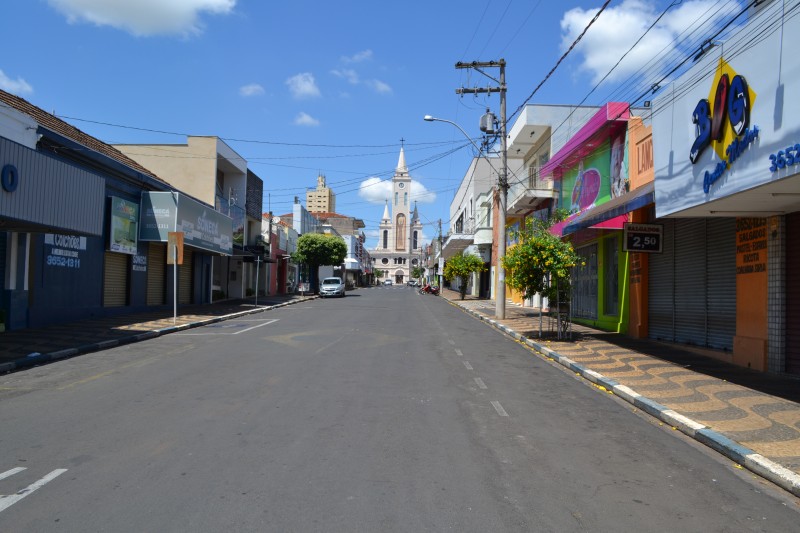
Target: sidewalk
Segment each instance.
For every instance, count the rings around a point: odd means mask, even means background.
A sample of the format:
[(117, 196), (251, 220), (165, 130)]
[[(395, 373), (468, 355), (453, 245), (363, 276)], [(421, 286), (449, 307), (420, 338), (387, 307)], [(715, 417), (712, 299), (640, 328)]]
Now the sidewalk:
[(177, 331), (195, 327), (312, 299), (317, 297), (294, 294), (259, 297), (257, 308), (254, 299), (244, 300), (228, 300), (212, 304), (179, 306), (173, 322), (173, 309), (84, 320), (46, 327), (0, 332), (0, 374), (50, 362), (82, 354), (140, 341)]
[(628, 337), (573, 324), (571, 340), (556, 340), (555, 326), (550, 334), (549, 319), (544, 318), (543, 339), (539, 338), (539, 311), (507, 302), (505, 320), (495, 321), (495, 301), (468, 297), (461, 302), (458, 292), (443, 288), (441, 295), (453, 304), (525, 344), (542, 355), (576, 372), (602, 390), (616, 395), (667, 424), (730, 458), (738, 464), (766, 478), (800, 497), (800, 379), (766, 374), (739, 367), (693, 352), (687, 347)]

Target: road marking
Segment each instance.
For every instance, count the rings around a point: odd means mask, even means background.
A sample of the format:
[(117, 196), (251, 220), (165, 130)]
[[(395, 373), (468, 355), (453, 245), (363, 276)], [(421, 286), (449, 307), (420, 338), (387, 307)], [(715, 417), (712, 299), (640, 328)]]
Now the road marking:
[[(260, 324), (231, 333), (217, 331), (203, 332), (179, 332), (178, 335), (185, 336), (198, 336), (221, 335), (237, 335), (257, 328), (271, 324), (280, 320), (281, 319), (271, 319)], [(237, 327), (238, 324), (234, 323), (229, 325), (211, 325), (216, 328), (225, 328), (229, 329)]]
[(43, 486), (67, 471), (67, 469), (58, 469), (53, 471), (34, 483), (12, 495), (0, 495), (0, 512), (1, 512), (34, 492)]
[(461, 350), (456, 348), (455, 351), (455, 353), (459, 356), (463, 356), (463, 354)]
[(474, 378), (474, 380), (480, 389), (486, 390), (488, 388), (485, 384), (481, 378)]
[(450, 339), (448, 339), (449, 344), (454, 345), (456, 344), (454, 340)]
[(463, 361), (464, 366), (469, 370), (473, 370), (473, 368), (469, 362), (465, 361)]
[(26, 470), (26, 467), (18, 467), (2, 473), (0, 473), (0, 480), (4, 479), (22, 471)]
[(509, 415), (498, 401), (491, 401), (491, 403), (494, 408), (500, 417), (508, 417)]

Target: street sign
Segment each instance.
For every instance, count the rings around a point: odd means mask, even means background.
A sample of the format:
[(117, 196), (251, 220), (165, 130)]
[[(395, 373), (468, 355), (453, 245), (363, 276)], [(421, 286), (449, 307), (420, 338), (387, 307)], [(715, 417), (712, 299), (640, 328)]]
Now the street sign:
[(183, 263), (184, 232), (168, 232), (168, 242), (167, 265), (182, 265)]
[(623, 227), (623, 250), (627, 252), (637, 252), (658, 253), (662, 253), (663, 229), (663, 225), (657, 224), (625, 223)]

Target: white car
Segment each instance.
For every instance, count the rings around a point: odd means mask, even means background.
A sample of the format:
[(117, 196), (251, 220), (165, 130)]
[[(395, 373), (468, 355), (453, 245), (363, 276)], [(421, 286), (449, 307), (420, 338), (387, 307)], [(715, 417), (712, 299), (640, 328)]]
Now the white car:
[(340, 277), (329, 277), (323, 279), (320, 286), (319, 296), (323, 298), (325, 297), (336, 296), (345, 297), (345, 285)]

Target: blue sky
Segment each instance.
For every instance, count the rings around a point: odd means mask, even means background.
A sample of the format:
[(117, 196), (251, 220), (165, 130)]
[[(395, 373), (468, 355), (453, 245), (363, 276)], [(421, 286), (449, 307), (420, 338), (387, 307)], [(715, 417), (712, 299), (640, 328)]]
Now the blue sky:
[[(364, 219), (368, 236), (376, 230), (387, 194), (378, 181), (392, 177), (402, 138), (415, 185), (426, 239), (436, 237), (438, 218), (447, 233), (450, 203), (474, 153), (461, 132), (448, 124), (423, 122), (425, 114), (453, 120), (477, 138), (479, 118), (488, 106), (499, 116), (499, 96), (456, 96), (455, 88), (496, 84), (473, 71), (454, 69), (457, 61), (506, 59), (509, 115), (525, 101), (604, 3), (600, 0), (464, 0), (457, 2), (293, 1), (221, 0), (4, 0), (0, 19), (6, 45), (0, 64), (0, 88), (21, 96), (107, 143), (185, 143), (185, 135), (217, 135), (239, 153), (265, 184), (264, 212), (289, 213), (295, 195), (305, 202), (305, 189), (313, 187), (320, 172), (337, 195), (337, 212)], [(655, 60), (669, 63), (691, 54), (693, 44), (741, 9), (739, 0), (613, 0), (578, 45), (534, 97), (531, 103), (598, 105), (610, 100), (630, 100), (659, 75), (659, 69), (643, 70)], [(673, 7), (595, 90), (590, 91), (671, 3)]]

